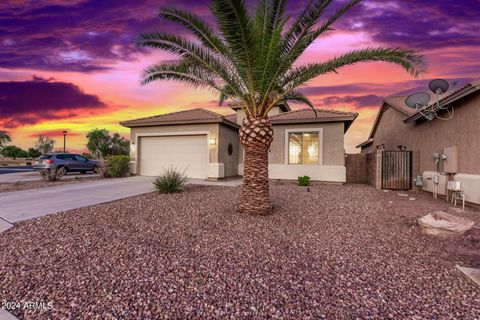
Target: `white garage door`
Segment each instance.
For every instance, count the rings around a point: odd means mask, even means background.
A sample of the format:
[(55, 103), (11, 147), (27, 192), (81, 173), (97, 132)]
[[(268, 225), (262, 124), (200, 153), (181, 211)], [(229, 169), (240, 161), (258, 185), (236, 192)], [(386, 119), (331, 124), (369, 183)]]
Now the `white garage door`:
[(148, 176), (156, 176), (160, 174), (164, 168), (172, 166), (181, 170), (185, 169), (188, 177), (195, 178), (207, 178), (207, 172), (208, 154), (207, 135), (193, 135), (189, 136), (173, 136), (151, 137), (140, 137), (140, 174)]

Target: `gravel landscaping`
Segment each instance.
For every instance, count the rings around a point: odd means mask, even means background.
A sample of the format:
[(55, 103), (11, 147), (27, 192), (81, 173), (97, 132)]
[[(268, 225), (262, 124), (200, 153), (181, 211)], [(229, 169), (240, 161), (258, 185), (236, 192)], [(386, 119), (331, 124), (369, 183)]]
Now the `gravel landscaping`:
[(92, 177), (88, 177), (82, 178), (79, 177), (67, 179), (62, 180), (53, 182), (49, 182), (41, 180), (33, 181), (20, 181), (13, 183), (0, 183), (0, 193), (18, 191), (34, 189), (70, 184), (85, 182), (101, 179), (97, 176)]
[[(268, 319), (277, 318), (300, 319), (478, 319), (480, 312), (480, 288), (454, 268), (456, 264), (480, 268), (480, 229), (476, 228), (457, 238), (438, 238), (421, 234), (415, 220), (433, 210), (448, 210), (448, 205), (425, 194), (413, 195), (416, 200), (398, 196), (396, 192), (381, 192), (362, 185), (314, 185), (308, 188), (293, 185), (272, 183), (272, 198), (275, 205), (275, 214), (264, 218), (235, 213), (240, 188), (187, 185), (186, 192), (170, 195), (147, 194), (106, 204), (66, 212), (20, 223), (0, 235), (0, 300), (19, 302), (30, 301), (52, 303), (53, 309), (45, 311), (17, 309), (11, 312), (24, 319), (148, 319), (169, 318)], [(480, 213), (462, 213), (475, 221), (477, 227), (480, 221)]]

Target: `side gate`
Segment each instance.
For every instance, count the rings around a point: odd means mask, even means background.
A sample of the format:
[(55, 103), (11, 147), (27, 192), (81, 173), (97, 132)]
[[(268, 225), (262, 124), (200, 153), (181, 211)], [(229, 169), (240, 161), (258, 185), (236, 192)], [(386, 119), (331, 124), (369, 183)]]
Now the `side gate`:
[(412, 186), (412, 151), (382, 151), (382, 189), (401, 190), (410, 190)]

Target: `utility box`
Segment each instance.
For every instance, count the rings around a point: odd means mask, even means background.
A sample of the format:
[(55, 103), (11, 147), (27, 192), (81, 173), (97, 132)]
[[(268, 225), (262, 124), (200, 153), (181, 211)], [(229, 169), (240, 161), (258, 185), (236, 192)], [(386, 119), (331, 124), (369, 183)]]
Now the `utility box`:
[(444, 148), (444, 149), (443, 153), (447, 156), (443, 163), (443, 171), (446, 173), (457, 173), (458, 171), (458, 145), (454, 145)]

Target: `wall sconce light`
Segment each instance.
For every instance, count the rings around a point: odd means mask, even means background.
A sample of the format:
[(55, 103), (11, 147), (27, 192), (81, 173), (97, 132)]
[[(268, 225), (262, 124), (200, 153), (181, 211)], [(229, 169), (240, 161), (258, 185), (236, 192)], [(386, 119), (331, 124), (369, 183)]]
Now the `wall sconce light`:
[(216, 139), (214, 138), (210, 138), (209, 140), (209, 144), (212, 145), (216, 145)]

